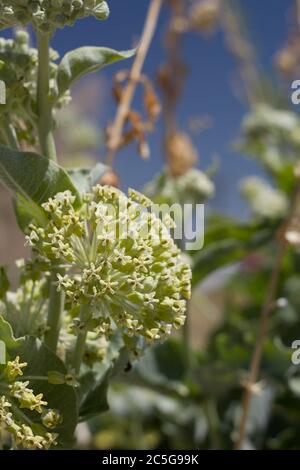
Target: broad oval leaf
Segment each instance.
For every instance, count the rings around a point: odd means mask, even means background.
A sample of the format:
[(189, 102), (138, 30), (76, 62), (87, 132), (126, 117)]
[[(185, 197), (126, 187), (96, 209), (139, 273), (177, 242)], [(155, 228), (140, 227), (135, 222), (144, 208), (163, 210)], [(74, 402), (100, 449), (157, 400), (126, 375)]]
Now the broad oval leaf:
[(109, 405), (107, 397), (110, 381), (124, 369), (129, 360), (128, 351), (123, 345), (120, 335), (117, 335), (112, 338), (107, 350), (107, 354), (104, 362), (95, 364), (94, 367), (83, 374), (80, 379), (80, 386), (78, 390), (79, 410), (79, 421), (85, 421), (102, 413), (109, 409)]
[(69, 190), (76, 196), (76, 205), (80, 205), (80, 196), (77, 190), (66, 171), (53, 161), (34, 153), (16, 151), (0, 145), (0, 180), (7, 188), (13, 192), (17, 202), (17, 216), (20, 227), (23, 230), (30, 220), (34, 219), (41, 224), (46, 223), (46, 217), (41, 204), (57, 193), (62, 191)]
[(98, 163), (92, 168), (77, 168), (67, 169), (68, 173), (77, 189), (81, 194), (90, 191), (92, 187), (96, 185), (104, 174), (109, 170), (108, 166), (102, 163)]
[(105, 66), (123, 59), (131, 58), (135, 53), (135, 49), (126, 51), (118, 51), (104, 47), (94, 47), (84, 46), (69, 52), (64, 56), (58, 67), (57, 74), (57, 83), (59, 95), (60, 95), (70, 88), (72, 84), (86, 74), (98, 71)]
[(263, 246), (271, 240), (274, 233), (275, 225), (259, 222), (250, 224), (242, 223), (229, 219), (224, 219), (215, 224), (206, 231), (205, 238), (205, 244), (203, 249), (192, 254), (192, 268), (193, 274), (192, 283), (194, 286), (208, 275), (224, 266), (236, 263), (240, 261), (253, 251)]
[(96, 377), (92, 371), (87, 372), (80, 380), (81, 389), (81, 393), (79, 411), (79, 422), (85, 421), (102, 413), (108, 411), (109, 407), (107, 397), (110, 375), (111, 377), (111, 370), (109, 369), (99, 377)]

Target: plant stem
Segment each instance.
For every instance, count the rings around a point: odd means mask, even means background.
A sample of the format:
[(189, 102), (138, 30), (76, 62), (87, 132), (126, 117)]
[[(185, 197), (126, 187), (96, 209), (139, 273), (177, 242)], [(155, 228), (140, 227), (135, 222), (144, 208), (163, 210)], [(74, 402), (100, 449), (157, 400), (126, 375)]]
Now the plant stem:
[[(9, 391), (9, 386), (3, 383), (4, 384), (0, 384), (0, 390), (3, 391)], [(3, 376), (1, 376), (1, 381), (3, 378)]]
[[(257, 59), (257, 52), (248, 35), (247, 30), (243, 25), (243, 18), (239, 6), (239, 2), (233, 0), (221, 3), (221, 27), (224, 32), (226, 42), (238, 65), (240, 75), (244, 85), (245, 96), (248, 102), (251, 107), (266, 100), (265, 92), (262, 86), (261, 75)], [(246, 53), (240, 54), (241, 49), (246, 50)]]
[(13, 404), (12, 408), (14, 415), (15, 415), (22, 421), (26, 423), (31, 427), (32, 427), (34, 423), (33, 422), (26, 414), (22, 412), (18, 406), (14, 405)]
[(217, 408), (215, 400), (211, 398), (206, 398), (203, 404), (204, 413), (206, 417), (212, 442), (211, 449), (217, 450), (222, 448), (221, 436), (219, 431), (220, 427), (220, 422)]
[[(160, 86), (162, 94), (163, 104), (164, 132), (163, 139), (164, 149), (168, 158), (168, 140), (171, 135), (177, 131), (177, 106), (185, 84), (187, 76), (186, 70), (187, 70), (182, 49), (183, 38), (186, 31), (186, 25), (184, 26), (186, 19), (186, 2), (182, 0), (173, 0), (169, 5), (170, 13), (169, 24), (165, 35), (164, 42), (167, 56), (165, 66), (170, 76), (167, 80), (167, 85)], [(183, 22), (180, 28), (173, 27), (180, 18)], [(167, 157), (167, 166), (169, 160)], [(167, 170), (170, 172), (170, 168)]]
[(107, 145), (108, 151), (106, 158), (106, 163), (111, 166), (116, 153), (119, 147), (122, 136), (122, 133), (134, 95), (137, 83), (138, 83), (141, 73), (156, 27), (162, 5), (163, 0), (152, 0), (150, 4), (141, 39), (132, 68), (130, 72), (128, 83), (124, 89), (117, 111), (115, 119), (112, 125), (110, 137)]
[(29, 380), (40, 381), (44, 381), (49, 382), (49, 380), (48, 376), (37, 376), (31, 375), (33, 376), (25, 376), (19, 377), (19, 380), (25, 380), (23, 381)]
[(250, 374), (246, 386), (242, 404), (242, 415), (240, 420), (238, 438), (235, 444), (235, 449), (240, 450), (245, 439), (247, 423), (254, 386), (257, 381), (260, 367), (264, 343), (267, 335), (269, 323), (270, 315), (273, 308), (274, 302), (273, 302), (276, 294), (279, 278), (282, 261), (285, 253), (285, 246), (281, 245), (277, 253), (276, 258), (270, 280), (265, 303), (261, 313), (261, 317), (257, 339), (250, 366)]
[(37, 92), (38, 114), (39, 121), (38, 128), (41, 151), (44, 156), (55, 161), (57, 161), (55, 144), (52, 132), (52, 109), (49, 94), (50, 71), (49, 64), (49, 47), (50, 35), (37, 32), (38, 50), (38, 77)]
[(14, 149), (18, 149), (19, 145), (17, 137), (15, 130), (13, 126), (9, 121), (9, 119), (7, 115), (5, 115), (3, 121), (1, 122), (2, 128), (2, 130), (5, 136), (7, 143), (10, 147)]
[[(50, 73), (49, 60), (49, 51), (50, 35), (37, 32), (38, 52), (38, 74), (37, 93), (38, 115), (38, 128), (41, 151), (44, 156), (55, 161), (57, 160), (55, 143), (52, 132), (52, 108), (49, 93)], [(50, 296), (47, 323), (48, 328), (45, 335), (45, 344), (51, 349), (56, 352), (59, 335), (60, 325), (60, 319), (64, 306), (64, 292), (57, 292), (56, 281), (57, 270), (55, 268), (51, 274), (50, 285)]]
[(246, 436), (247, 426), (252, 396), (254, 392), (254, 387), (258, 379), (262, 356), (264, 343), (267, 337), (271, 312), (272, 312), (279, 282), (281, 267), (287, 248), (287, 243), (284, 236), (287, 229), (296, 217), (300, 201), (300, 184), (298, 183), (292, 202), (290, 212), (286, 220), (279, 231), (280, 239), (279, 237), (277, 252), (275, 258), (264, 305), (261, 312), (259, 328), (256, 342), (251, 361), (250, 368), (249, 377), (246, 384), (242, 405), (242, 413), (238, 427), (237, 438), (235, 442), (234, 449), (239, 450), (241, 449)]
[(298, 25), (300, 28), (300, 0), (298, 0), (296, 1), (297, 11), (297, 17)]
[(185, 372), (187, 376), (190, 370), (192, 359), (192, 350), (190, 342), (190, 309), (190, 303), (191, 302), (187, 301), (186, 308), (186, 317), (185, 322), (182, 328), (182, 337), (183, 351), (185, 367)]
[[(79, 373), (81, 364), (83, 359), (85, 346), (87, 335), (87, 328), (85, 327), (79, 331), (73, 353), (72, 362), (72, 366), (74, 369), (77, 376)], [(87, 304), (81, 306), (80, 315), (80, 321), (83, 323), (87, 322), (86, 321), (90, 306)]]
[(64, 303), (65, 297), (64, 292), (58, 292), (56, 284), (58, 270), (55, 268), (51, 274), (50, 283), (50, 296), (48, 313), (47, 324), (47, 330), (45, 334), (45, 343), (52, 351), (56, 352), (58, 342), (60, 327), (60, 320), (64, 307)]

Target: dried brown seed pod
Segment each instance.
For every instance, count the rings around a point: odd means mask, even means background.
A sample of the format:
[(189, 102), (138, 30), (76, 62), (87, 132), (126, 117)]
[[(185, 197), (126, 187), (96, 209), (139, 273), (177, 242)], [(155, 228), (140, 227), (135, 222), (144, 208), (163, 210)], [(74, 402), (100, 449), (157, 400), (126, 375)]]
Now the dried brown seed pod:
[(296, 51), (292, 48), (290, 47), (286, 47), (282, 49), (276, 54), (275, 60), (276, 66), (280, 72), (284, 75), (290, 76), (294, 74), (298, 64), (298, 57)]
[(154, 91), (152, 85), (148, 83), (145, 87), (144, 98), (144, 104), (148, 118), (153, 124), (157, 119), (161, 111), (161, 106), (157, 96)]
[(175, 132), (170, 135), (166, 142), (166, 149), (167, 159), (170, 171), (173, 176), (178, 176), (183, 175), (191, 168), (195, 165), (198, 159), (198, 152), (189, 136), (185, 133)]
[(163, 64), (159, 69), (157, 73), (157, 80), (160, 87), (164, 94), (165, 95), (166, 95), (168, 99), (172, 99), (176, 98), (177, 94), (176, 90), (174, 87), (174, 81), (172, 77), (172, 73), (171, 69), (167, 64)]
[(119, 178), (119, 177), (116, 172), (112, 171), (114, 170), (109, 170), (102, 176), (100, 180), (100, 184), (103, 185), (112, 186), (118, 188), (120, 183)]
[(190, 21), (192, 28), (196, 30), (201, 33), (211, 33), (216, 27), (219, 19), (220, 11), (220, 0), (200, 0), (193, 5), (190, 11)]

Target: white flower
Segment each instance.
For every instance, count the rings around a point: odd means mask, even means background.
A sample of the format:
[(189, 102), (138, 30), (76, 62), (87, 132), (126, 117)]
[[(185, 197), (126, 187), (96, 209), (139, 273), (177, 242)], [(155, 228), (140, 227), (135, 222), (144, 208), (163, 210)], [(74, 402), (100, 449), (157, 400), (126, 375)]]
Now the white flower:
[(149, 341), (161, 339), (169, 332), (171, 326), (180, 327), (184, 322), (187, 299), (191, 296), (191, 272), (188, 264), (183, 262), (180, 251), (172, 239), (167, 228), (162, 221), (150, 212), (151, 200), (133, 190), (129, 190), (129, 197), (115, 188), (104, 186), (96, 186), (91, 193), (84, 196), (84, 203), (80, 210), (75, 210), (73, 206), (74, 199), (70, 192), (60, 193), (43, 205), (49, 217), (48, 227), (42, 228), (33, 226), (27, 239), (38, 253), (51, 261), (59, 262), (66, 270), (64, 275), (58, 273), (57, 280), (58, 289), (65, 291), (68, 303), (75, 307), (87, 304), (90, 306), (90, 322), (86, 325), (87, 329), (101, 328), (107, 336), (114, 330), (121, 331), (126, 337), (133, 336), (144, 337)]

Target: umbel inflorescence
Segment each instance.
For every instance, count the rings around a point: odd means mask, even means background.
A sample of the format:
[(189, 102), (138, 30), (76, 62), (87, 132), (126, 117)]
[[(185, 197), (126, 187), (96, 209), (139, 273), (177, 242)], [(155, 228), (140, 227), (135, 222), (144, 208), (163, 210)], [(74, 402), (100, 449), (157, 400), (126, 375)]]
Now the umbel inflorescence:
[(57, 288), (65, 292), (67, 300), (75, 310), (81, 306), (89, 306), (89, 313), (84, 326), (89, 330), (98, 329), (99, 333), (107, 337), (115, 330), (122, 332), (124, 338), (130, 343), (130, 338), (143, 338), (150, 342), (162, 339), (170, 333), (172, 327), (180, 327), (185, 321), (186, 300), (190, 297), (191, 283), (191, 268), (182, 260), (180, 251), (171, 237), (168, 228), (151, 210), (151, 200), (131, 189), (128, 196), (115, 188), (97, 185), (91, 192), (84, 195), (82, 207), (77, 211), (74, 207), (75, 197), (68, 191), (58, 194), (43, 205), (49, 219), (47, 227), (31, 226), (27, 240), (36, 252), (54, 266), (59, 266), (65, 272), (57, 275)]
[[(36, 97), (37, 99), (36, 79), (38, 72), (38, 50), (34, 48), (30, 47), (30, 39), (29, 34), (25, 31), (20, 30), (16, 31), (13, 39), (8, 39), (0, 38), (0, 79), (6, 84), (6, 104), (0, 106), (0, 127), (5, 128), (9, 115), (10, 123), (14, 127), (18, 141), (25, 141), (31, 145), (35, 143), (35, 137), (34, 126), (38, 119)], [(69, 91), (65, 92), (62, 96), (58, 96), (56, 81), (57, 64), (55, 62), (59, 56), (54, 50), (50, 49), (49, 75), (50, 73), (49, 95), (55, 111), (67, 104), (70, 100)], [(2, 135), (0, 135), (0, 142), (2, 139)]]
[(109, 14), (109, 9), (107, 3), (103, 0), (0, 0), (0, 29), (20, 25), (25, 25), (31, 22), (35, 28), (43, 32), (51, 32), (58, 28), (61, 28), (67, 25), (71, 25), (77, 20), (89, 16), (93, 16), (98, 19), (103, 20), (107, 18)]
[[(42, 394), (36, 394), (28, 387), (29, 381), (23, 380), (23, 369), (27, 367), (27, 363), (21, 363), (18, 355), (14, 360), (8, 362), (1, 377), (2, 381), (3, 395), (0, 391), (0, 427), (11, 434), (14, 440), (14, 444), (25, 449), (47, 449), (56, 444), (57, 433), (49, 432), (60, 424), (62, 419), (60, 414), (57, 410), (47, 409), (47, 401), (45, 401)], [(25, 415), (24, 410), (31, 413)], [(37, 426), (37, 416), (40, 420)]]

